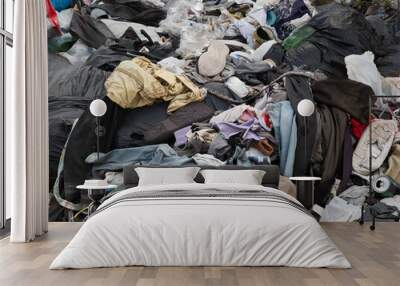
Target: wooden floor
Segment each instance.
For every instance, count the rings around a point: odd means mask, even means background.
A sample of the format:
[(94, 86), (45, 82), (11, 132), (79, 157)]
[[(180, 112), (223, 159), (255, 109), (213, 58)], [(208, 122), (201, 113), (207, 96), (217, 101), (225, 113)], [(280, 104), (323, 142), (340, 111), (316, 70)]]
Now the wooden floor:
[(178, 286), (185, 285), (202, 286), (211, 285), (241, 286), (284, 285), (292, 286), (311, 285), (344, 285), (348, 286), (355, 285), (368, 286), (373, 285), (400, 286), (400, 223), (380, 223), (375, 232), (371, 232), (367, 226), (360, 226), (356, 224), (323, 224), (324, 228), (354, 266), (351, 270), (326, 269), (307, 269), (276, 267), (159, 267), (134, 267), (102, 269), (50, 271), (48, 267), (51, 262), (73, 236), (81, 225), (77, 223), (51, 223), (49, 234), (31, 244), (10, 244), (7, 238), (0, 241), (0, 286), (15, 286), (19, 285), (36, 286), (54, 285), (58, 286), (69, 285), (96, 286), (105, 285), (160, 286)]

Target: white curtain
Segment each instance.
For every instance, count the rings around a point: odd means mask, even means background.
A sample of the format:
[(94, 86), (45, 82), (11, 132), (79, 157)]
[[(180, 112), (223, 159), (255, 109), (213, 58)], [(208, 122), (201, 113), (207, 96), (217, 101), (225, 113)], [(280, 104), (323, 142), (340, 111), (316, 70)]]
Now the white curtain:
[(15, 1), (14, 38), (13, 57), (14, 55), (13, 86), (13, 92), (6, 95), (6, 186), (11, 192), (12, 207), (11, 212), (11, 242), (28, 242), (48, 231), (48, 224), (48, 114), (47, 49), (47, 30), (45, 0), (20, 0)]

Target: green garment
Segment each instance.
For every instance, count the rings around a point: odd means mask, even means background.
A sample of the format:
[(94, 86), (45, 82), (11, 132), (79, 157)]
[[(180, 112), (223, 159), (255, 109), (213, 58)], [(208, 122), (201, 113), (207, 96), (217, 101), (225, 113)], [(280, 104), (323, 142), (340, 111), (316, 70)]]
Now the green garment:
[(311, 27), (306, 25), (295, 30), (291, 33), (289, 37), (284, 40), (283, 44), (282, 44), (285, 50), (293, 49), (298, 47), (305, 41), (311, 37), (316, 31), (315, 29)]
[(67, 52), (74, 44), (77, 40), (78, 39), (74, 38), (71, 34), (67, 33), (57, 37), (49, 39), (48, 42), (48, 51), (51, 53), (56, 53)]

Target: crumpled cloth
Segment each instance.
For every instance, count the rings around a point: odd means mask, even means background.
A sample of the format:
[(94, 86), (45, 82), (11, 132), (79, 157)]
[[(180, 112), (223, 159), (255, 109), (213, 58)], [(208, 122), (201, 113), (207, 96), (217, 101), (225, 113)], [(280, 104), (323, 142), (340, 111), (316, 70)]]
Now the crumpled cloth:
[(400, 210), (400, 195), (397, 195), (391, 198), (386, 198), (381, 200), (381, 203), (383, 203), (389, 206), (396, 207)]
[(194, 140), (199, 140), (206, 143), (210, 144), (217, 135), (217, 133), (215, 129), (211, 128), (202, 128), (204, 129), (194, 130), (195, 131), (190, 130), (186, 135), (187, 139), (188, 142), (192, 142)]
[(119, 149), (115, 149), (105, 154), (100, 152), (100, 159), (97, 159), (97, 153), (90, 154), (85, 160), (86, 163), (91, 164), (93, 173), (103, 170), (112, 171), (122, 170), (125, 167), (131, 165), (139, 165), (172, 166), (182, 166), (186, 164), (193, 164), (193, 160), (185, 156), (179, 156), (176, 151), (167, 144), (161, 144), (157, 145), (148, 145), (139, 147)]
[(321, 216), (320, 222), (351, 222), (359, 220), (361, 217), (361, 206), (356, 206), (347, 202), (343, 199), (338, 197), (334, 197), (325, 208)]
[(208, 154), (195, 154), (192, 158), (198, 166), (221, 166), (226, 164), (226, 163), (216, 158), (212, 155)]
[(391, 149), (391, 155), (389, 156), (388, 163), (389, 167), (385, 173), (385, 175), (389, 176), (390, 177), (399, 184), (400, 184), (400, 145), (398, 144), (394, 144)]
[(360, 206), (364, 203), (367, 196), (368, 196), (369, 190), (369, 186), (360, 186), (354, 185), (344, 191), (340, 194), (337, 196), (343, 199), (347, 202), (351, 204), (356, 206)]
[(223, 122), (231, 122), (231, 123), (235, 122), (239, 120), (243, 112), (249, 108), (251, 108), (251, 106), (244, 104), (240, 105), (238, 105), (223, 112), (211, 118), (210, 121), (211, 124), (215, 124)]
[(136, 108), (151, 105), (159, 100), (170, 101), (167, 112), (171, 113), (182, 107), (187, 105), (192, 102), (201, 101), (204, 97), (200, 89), (196, 86), (184, 75), (176, 75), (159, 67), (158, 65), (154, 64), (148, 59), (144, 57), (137, 57), (131, 60), (121, 62), (104, 84), (107, 90), (107, 96), (114, 102), (123, 108)]
[[(371, 142), (372, 146), (372, 162), (371, 171), (373, 172), (380, 168), (386, 159), (391, 149), (394, 138), (398, 128), (396, 120), (389, 120), (379, 119), (372, 122), (372, 138)], [(353, 154), (352, 164), (353, 166), (353, 170), (359, 174), (364, 175), (368, 175), (370, 171), (369, 156), (370, 158), (370, 133), (368, 127), (363, 134)]]
[(252, 140), (259, 141), (264, 138), (259, 136), (258, 136), (256, 132), (260, 130), (260, 126), (257, 119), (255, 118), (254, 118), (242, 124), (238, 124), (227, 122), (222, 122), (215, 124), (225, 139), (228, 139), (236, 135), (241, 134), (241, 137), (245, 140)]

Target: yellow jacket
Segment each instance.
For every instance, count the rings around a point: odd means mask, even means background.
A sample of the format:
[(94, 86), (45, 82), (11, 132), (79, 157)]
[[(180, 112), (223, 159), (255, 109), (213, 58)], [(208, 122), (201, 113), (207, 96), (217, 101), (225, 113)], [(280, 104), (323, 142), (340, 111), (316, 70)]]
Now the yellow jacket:
[(107, 91), (107, 96), (113, 101), (123, 108), (134, 108), (151, 105), (159, 100), (170, 101), (167, 111), (170, 113), (192, 102), (204, 100), (204, 97), (199, 88), (192, 83), (185, 75), (176, 75), (159, 67), (158, 65), (154, 64), (148, 59), (144, 57), (137, 57), (131, 60), (121, 62), (119, 65), (109, 77), (105, 83)]

